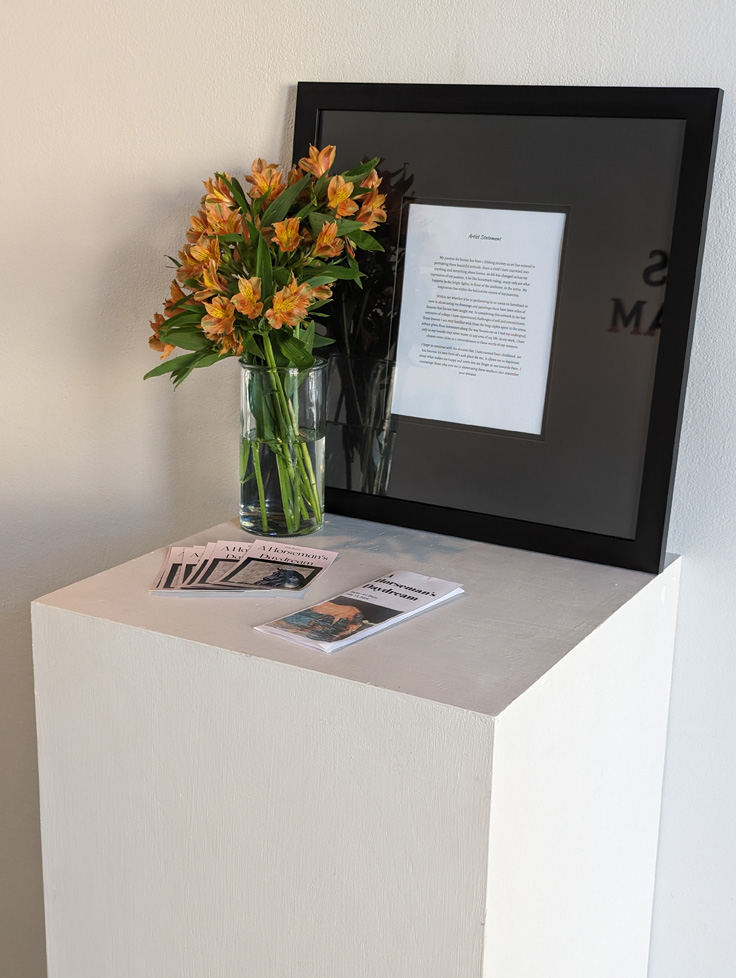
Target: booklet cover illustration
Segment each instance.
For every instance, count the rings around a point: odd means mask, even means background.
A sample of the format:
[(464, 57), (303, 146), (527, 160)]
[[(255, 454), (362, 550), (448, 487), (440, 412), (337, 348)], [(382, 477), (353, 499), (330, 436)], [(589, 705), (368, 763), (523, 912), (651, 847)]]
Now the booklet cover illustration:
[(251, 588), (272, 588), (294, 590), (299, 590), (307, 586), (322, 569), (318, 566), (302, 565), (289, 562), (280, 562), (270, 558), (246, 557), (222, 578), (222, 583)]
[(315, 641), (330, 642), (342, 641), (361, 630), (386, 621), (402, 613), (398, 610), (387, 608), (362, 602), (355, 598), (349, 598), (340, 596), (308, 609), (298, 611), (280, 620), (280, 628)]

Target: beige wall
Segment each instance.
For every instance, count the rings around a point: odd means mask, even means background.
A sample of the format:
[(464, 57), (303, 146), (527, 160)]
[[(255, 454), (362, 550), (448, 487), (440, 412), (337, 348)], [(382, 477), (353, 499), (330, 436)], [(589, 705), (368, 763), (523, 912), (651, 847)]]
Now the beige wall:
[(652, 978), (729, 978), (736, 968), (730, 931), (736, 902), (733, 812), (736, 802), (735, 640), (736, 542), (734, 411), (736, 407), (734, 316), (736, 174), (733, 167), (736, 6), (729, 0), (523, 0), (338, 3), (333, 0), (282, 0), (281, 4), (152, 0), (94, 4), (70, 0), (6, 0), (0, 17), (2, 97), (0, 294), (4, 329), (0, 370), (0, 574), (0, 975), (41, 978), (44, 967), (32, 682), (27, 604), (34, 597), (236, 512), (236, 367), (232, 362), (201, 372), (174, 394), (165, 381), (140, 381), (154, 361), (147, 348), (148, 319), (165, 295), (170, 276), (162, 256), (176, 248), (205, 176), (218, 167), (238, 172), (257, 154), (283, 158), (289, 145), (296, 80), (721, 86), (727, 95), (669, 547), (685, 554), (652, 962)]

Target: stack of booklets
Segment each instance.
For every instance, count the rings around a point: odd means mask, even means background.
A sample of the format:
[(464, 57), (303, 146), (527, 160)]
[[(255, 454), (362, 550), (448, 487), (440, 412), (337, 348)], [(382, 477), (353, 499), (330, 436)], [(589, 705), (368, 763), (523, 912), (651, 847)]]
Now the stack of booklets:
[(289, 543), (259, 540), (253, 542), (219, 541), (196, 547), (170, 547), (160, 572), (150, 589), (153, 594), (240, 594), (251, 591), (299, 591), (309, 586), (338, 557), (336, 552), (312, 549)]
[(360, 639), (428, 609), (463, 592), (459, 584), (410, 572), (401, 571), (389, 574), (306, 609), (301, 609), (287, 616), (256, 627), (258, 630), (322, 652), (332, 652)]

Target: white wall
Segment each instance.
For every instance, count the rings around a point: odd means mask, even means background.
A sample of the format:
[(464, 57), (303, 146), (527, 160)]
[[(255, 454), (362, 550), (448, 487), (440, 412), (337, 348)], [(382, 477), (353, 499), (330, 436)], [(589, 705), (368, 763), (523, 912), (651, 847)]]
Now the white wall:
[(375, 0), (370, 4), (316, 0), (266, 2), (132, 0), (122, 3), (69, 0), (7, 0), (0, 15), (2, 99), (0, 292), (4, 327), (0, 365), (0, 498), (2, 509), (0, 552), (0, 973), (18, 978), (41, 978), (44, 968), (32, 683), (27, 604), (34, 597), (236, 512), (236, 371), (232, 362), (201, 372), (174, 394), (165, 381), (140, 381), (154, 361), (147, 347), (148, 319), (165, 296), (170, 275), (161, 256), (177, 247), (204, 178), (216, 169), (242, 170), (256, 154), (283, 159), (289, 146), (296, 80), (721, 86), (727, 93), (669, 547), (685, 555), (652, 957), (652, 978), (730, 978), (736, 967), (731, 931), (736, 909), (736, 852), (732, 813), (736, 803), (736, 715), (731, 702), (736, 682), (733, 594), (736, 590), (735, 461), (736, 341), (733, 337), (736, 181), (733, 163), (736, 7), (731, 0), (454, 0)]

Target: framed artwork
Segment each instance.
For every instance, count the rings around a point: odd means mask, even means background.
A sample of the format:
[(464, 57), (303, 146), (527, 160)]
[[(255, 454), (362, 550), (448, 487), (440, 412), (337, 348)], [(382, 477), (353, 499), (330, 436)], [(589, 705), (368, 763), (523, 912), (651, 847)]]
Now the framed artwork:
[(309, 145), (337, 145), (337, 164), (379, 156), (388, 219), (375, 234), (385, 250), (361, 255), (362, 289), (344, 282), (323, 323), (331, 338), (327, 453), (327, 510), (346, 515), (652, 572), (662, 568), (722, 95), (718, 89), (595, 88), (299, 83), (293, 158), (306, 155)]

